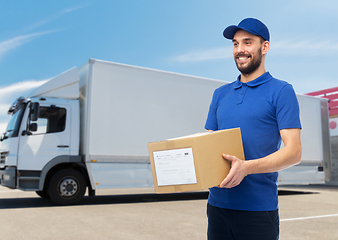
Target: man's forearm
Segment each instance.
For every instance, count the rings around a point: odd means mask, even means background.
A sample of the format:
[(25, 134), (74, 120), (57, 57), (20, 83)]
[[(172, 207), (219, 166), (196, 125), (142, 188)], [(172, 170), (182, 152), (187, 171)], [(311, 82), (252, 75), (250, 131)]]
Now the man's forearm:
[(295, 146), (287, 146), (263, 158), (258, 159), (245, 162), (248, 164), (247, 169), (248, 174), (250, 174), (276, 172), (292, 166), (299, 163), (301, 159), (301, 154), (302, 152), (300, 144)]
[(243, 161), (234, 156), (223, 154), (223, 158), (231, 162), (231, 168), (229, 173), (219, 186), (222, 187), (230, 188), (238, 185), (247, 175), (251, 174), (276, 172), (284, 169), (294, 165), (300, 162), (302, 152), (300, 136), (300, 129), (286, 129), (280, 131), (282, 139), (284, 143), (285, 147), (265, 157), (257, 159), (247, 161)]

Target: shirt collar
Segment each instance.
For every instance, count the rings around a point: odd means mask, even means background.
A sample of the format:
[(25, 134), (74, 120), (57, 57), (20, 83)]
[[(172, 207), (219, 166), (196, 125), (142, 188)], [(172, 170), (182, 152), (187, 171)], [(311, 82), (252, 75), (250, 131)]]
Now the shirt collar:
[[(272, 75), (268, 72), (265, 72), (264, 74), (253, 80), (249, 82), (246, 83), (244, 83), (250, 87), (254, 87), (262, 84), (267, 82), (272, 79)], [(240, 75), (239, 75), (236, 82), (235, 83), (234, 88), (237, 89), (241, 87), (242, 87), (243, 84), (240, 80)]]

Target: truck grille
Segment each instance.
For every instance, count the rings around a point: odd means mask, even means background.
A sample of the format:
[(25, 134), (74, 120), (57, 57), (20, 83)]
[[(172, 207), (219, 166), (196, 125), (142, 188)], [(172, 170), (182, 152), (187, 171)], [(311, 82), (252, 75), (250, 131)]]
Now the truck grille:
[(0, 155), (0, 164), (4, 164), (6, 160), (7, 155), (8, 157), (9, 152), (1, 152)]

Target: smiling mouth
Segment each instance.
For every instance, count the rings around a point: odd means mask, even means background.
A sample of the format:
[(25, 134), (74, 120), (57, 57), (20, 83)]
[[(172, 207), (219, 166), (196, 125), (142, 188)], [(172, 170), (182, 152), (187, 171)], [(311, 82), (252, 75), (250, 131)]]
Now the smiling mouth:
[(238, 55), (237, 54), (236, 59), (241, 62), (244, 61), (248, 60), (251, 56), (249, 55)]

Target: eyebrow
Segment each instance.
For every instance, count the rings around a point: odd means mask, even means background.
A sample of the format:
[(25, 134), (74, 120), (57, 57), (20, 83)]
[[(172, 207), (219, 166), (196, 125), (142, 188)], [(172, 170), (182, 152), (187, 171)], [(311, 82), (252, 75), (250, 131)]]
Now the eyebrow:
[[(251, 41), (254, 39), (252, 38), (246, 38), (242, 39), (242, 41)], [(238, 42), (238, 40), (234, 39), (232, 39), (232, 42)]]

